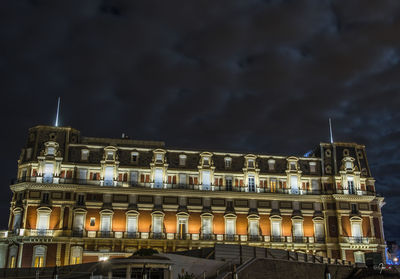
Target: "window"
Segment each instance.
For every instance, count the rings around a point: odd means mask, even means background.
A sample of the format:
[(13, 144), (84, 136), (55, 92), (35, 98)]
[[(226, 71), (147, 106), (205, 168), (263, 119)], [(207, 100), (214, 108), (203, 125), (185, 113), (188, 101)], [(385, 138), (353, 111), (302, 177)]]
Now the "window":
[(203, 165), (209, 166), (207, 165), (211, 164), (209, 162), (209, 157), (203, 157)]
[(212, 233), (212, 216), (202, 216), (201, 220), (202, 224), (202, 234), (205, 235), (211, 235)]
[(360, 239), (362, 237), (362, 233), (361, 222), (357, 221), (353, 221), (351, 224), (352, 236), (355, 240)]
[(251, 175), (249, 175), (248, 178), (248, 191), (250, 192), (254, 192), (256, 191), (255, 182), (255, 177)]
[(291, 177), (290, 175), (291, 192), (293, 194), (299, 194), (298, 181), (298, 177), (296, 175), (292, 175)]
[(12, 229), (15, 231), (19, 229), (21, 224), (21, 219), (22, 213), (21, 215), (21, 210), (15, 210), (14, 212), (14, 216), (13, 220)]
[(353, 163), (351, 161), (347, 161), (346, 160), (345, 165), (346, 170), (352, 170), (353, 168)]
[(179, 156), (179, 165), (181, 166), (185, 166), (186, 164), (186, 160), (187, 156), (183, 154), (182, 154), (180, 155)]
[(77, 204), (80, 205), (84, 205), (84, 197), (86, 197), (82, 194), (78, 194)]
[(254, 168), (254, 160), (253, 159), (249, 159), (248, 162), (248, 168)]
[(187, 178), (186, 174), (179, 174), (179, 184), (182, 185), (186, 185), (187, 183)]
[(152, 232), (155, 234), (160, 234), (162, 233), (163, 225), (163, 215), (159, 214), (153, 214), (152, 227)]
[(16, 263), (18, 251), (18, 247), (16, 245), (12, 245), (11, 247), (10, 245), (9, 251), (8, 268), (14, 268), (16, 267)]
[(313, 192), (315, 192), (319, 190), (319, 184), (318, 180), (311, 180), (311, 188)]
[(276, 179), (272, 179), (271, 178), (270, 183), (271, 192), (276, 192), (277, 188), (277, 183)]
[(82, 262), (82, 247), (78, 246), (75, 246), (71, 247), (71, 253), (70, 264), (74, 265), (75, 264), (81, 264)]
[(131, 162), (134, 163), (138, 163), (139, 153), (137, 152), (131, 152)]
[(106, 155), (107, 153), (106, 160), (114, 160), (114, 152), (112, 151), (107, 151)]
[(227, 169), (231, 168), (232, 162), (232, 158), (228, 157), (226, 157), (224, 161), (225, 161), (225, 168)]
[(37, 218), (37, 222), (36, 226), (38, 235), (46, 235), (47, 231), (49, 228), (50, 215), (51, 211), (48, 209), (38, 209), (37, 214), (38, 212)]
[(348, 177), (347, 180), (348, 184), (348, 188), (349, 194), (355, 194), (354, 181), (353, 177)]
[(107, 167), (105, 168), (104, 181), (104, 185), (107, 186), (113, 186), (114, 176), (114, 167)]
[(45, 155), (55, 155), (55, 148), (53, 147), (49, 147), (51, 146), (47, 147), (47, 154)]
[(177, 221), (177, 230), (179, 239), (186, 239), (186, 237), (188, 230), (188, 216), (186, 215), (180, 215), (182, 216), (178, 216)]
[(270, 159), (268, 160), (268, 164), (269, 170), (273, 171), (271, 170), (275, 170), (275, 160), (274, 159)]
[(351, 212), (353, 213), (357, 213), (358, 212), (357, 205), (358, 204), (351, 204)]
[(135, 214), (131, 214), (127, 215), (127, 221), (126, 230), (128, 234), (133, 234), (137, 232), (137, 230), (138, 216)]
[(95, 225), (96, 221), (95, 223), (96, 218), (95, 217), (91, 217), (90, 220), (90, 225), (91, 227), (95, 226)]
[(323, 241), (325, 236), (324, 229), (324, 223), (322, 222), (315, 222), (314, 225), (316, 243), (317, 242)]
[(26, 151), (26, 159), (29, 160), (31, 159), (32, 153), (32, 148), (27, 148)]
[(81, 183), (86, 183), (87, 177), (87, 169), (83, 169), (82, 168), (78, 169), (78, 182)]
[(296, 238), (302, 238), (303, 236), (303, 224), (302, 220), (293, 220), (293, 236), (296, 241)]
[(107, 211), (108, 212), (101, 213), (100, 227), (100, 231), (102, 236), (109, 236), (110, 231), (111, 233), (112, 223), (112, 213)]
[(43, 182), (46, 183), (51, 183), (53, 182), (54, 168), (54, 164), (52, 163), (46, 163), (44, 167)]
[(82, 149), (81, 152), (81, 160), (83, 161), (87, 161), (89, 158), (89, 150), (87, 149)]
[(226, 218), (225, 223), (225, 225), (226, 235), (231, 236), (235, 235), (235, 227), (236, 219), (232, 218)]
[(43, 193), (42, 198), (42, 203), (49, 203), (49, 193)]
[(155, 169), (154, 178), (154, 188), (162, 188), (163, 186), (163, 169), (159, 168), (157, 168)]
[(226, 177), (225, 181), (226, 185), (226, 189), (227, 191), (231, 191), (233, 190), (232, 185), (232, 177)]
[(205, 190), (210, 190), (211, 181), (210, 172), (211, 171), (205, 170), (203, 171), (202, 172), (202, 189)]
[(310, 173), (315, 173), (316, 171), (316, 162), (309, 162), (310, 169)]
[(163, 162), (163, 154), (159, 153), (156, 153), (156, 158), (155, 156), (156, 162), (161, 163)]
[(81, 212), (76, 212), (74, 218), (73, 226), (73, 230), (76, 232), (80, 232), (83, 231), (84, 227), (84, 221), (85, 213)]
[(281, 237), (281, 220), (271, 220), (271, 232), (273, 239), (274, 237), (276, 238)]
[(249, 235), (252, 236), (258, 236), (259, 234), (259, 221), (257, 220), (249, 220)]
[(33, 259), (32, 266), (37, 268), (39, 267), (43, 267), (45, 266), (46, 246), (38, 245), (39, 246), (34, 246), (33, 253)]
[(296, 170), (296, 163), (294, 162), (290, 162), (290, 170)]
[(354, 252), (354, 257), (355, 263), (365, 263), (365, 260), (364, 253), (360, 251), (356, 251), (358, 252)]
[(137, 185), (138, 183), (138, 172), (136, 171), (134, 171), (130, 173), (130, 182), (132, 186)]

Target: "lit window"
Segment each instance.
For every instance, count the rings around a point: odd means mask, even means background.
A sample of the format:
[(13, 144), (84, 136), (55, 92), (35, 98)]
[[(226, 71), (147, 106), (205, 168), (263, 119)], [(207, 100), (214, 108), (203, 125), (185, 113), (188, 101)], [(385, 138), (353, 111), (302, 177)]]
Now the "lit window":
[(162, 188), (163, 186), (163, 169), (159, 168), (156, 168), (154, 174), (154, 188)]
[(295, 238), (298, 237), (302, 237), (303, 235), (303, 222), (300, 220), (296, 220), (294, 221), (293, 222), (293, 235)]
[(81, 183), (85, 183), (87, 179), (87, 169), (85, 169), (79, 168), (78, 171), (78, 182)]
[(202, 189), (205, 190), (210, 190), (211, 181), (211, 177), (209, 176), (211, 176), (210, 172), (211, 171), (205, 170), (203, 171), (202, 172)]
[(81, 264), (82, 262), (82, 247), (78, 246), (74, 246), (72, 247), (71, 248), (71, 254), (70, 263), (73, 264)]
[(314, 223), (315, 237), (317, 241), (321, 241), (324, 240), (325, 235), (324, 230), (324, 223), (322, 222), (316, 222)]
[(293, 194), (297, 194), (299, 193), (298, 182), (298, 177), (296, 175), (292, 175), (293, 176), (290, 176), (291, 192)]
[(51, 211), (49, 210), (43, 209), (39, 209), (37, 212), (37, 225), (36, 223), (37, 233), (39, 235), (46, 235), (47, 231), (49, 228), (50, 215)]
[(212, 216), (202, 216), (201, 220), (202, 226), (202, 234), (207, 236), (212, 234)]
[(360, 251), (356, 251), (358, 252), (354, 252), (354, 257), (355, 263), (365, 263), (365, 260), (364, 253)]
[(273, 220), (272, 219), (271, 224), (272, 237), (280, 237), (281, 235), (281, 220)]
[(96, 217), (95, 219), (95, 217), (91, 217), (90, 220), (90, 226), (95, 226)]
[(114, 167), (107, 167), (105, 168), (104, 181), (104, 185), (107, 186), (113, 186), (114, 178)]
[(271, 159), (270, 160), (269, 158), (268, 163), (269, 170), (275, 170), (275, 160)]
[(87, 149), (82, 149), (81, 152), (81, 160), (83, 161), (87, 161), (89, 158), (89, 150)]
[(272, 179), (271, 178), (270, 183), (271, 192), (276, 192), (277, 188), (277, 183), (276, 179)]
[(128, 234), (133, 234), (137, 232), (137, 226), (138, 218), (137, 214), (132, 214), (132, 213), (128, 215), (127, 216), (127, 221), (126, 230)]
[(232, 163), (232, 159), (233, 158), (227, 157), (225, 159), (225, 168), (231, 168)]
[(255, 182), (255, 177), (253, 175), (249, 175), (248, 178), (248, 191), (250, 192), (254, 192), (256, 191)]
[(8, 268), (15, 268), (16, 266), (16, 262), (18, 251), (18, 247), (15, 245), (11, 245), (9, 249), (9, 253)]
[(356, 239), (356, 240), (362, 237), (362, 231), (361, 222), (355, 221), (353, 221), (351, 225), (352, 237)]
[(163, 154), (157, 153), (156, 156), (156, 162), (163, 162)]
[(153, 214), (152, 223), (152, 233), (156, 234), (160, 234), (162, 233), (163, 223), (163, 215), (159, 214)]
[(183, 154), (182, 154), (180, 155), (179, 156), (179, 165), (181, 166), (185, 166), (186, 164), (186, 160), (187, 156)]
[(315, 173), (316, 171), (316, 162), (309, 162), (310, 170), (311, 173)]
[(232, 218), (226, 218), (225, 221), (225, 225), (226, 235), (231, 236), (235, 235), (236, 229), (236, 219)]
[(138, 161), (139, 153), (137, 152), (132, 152), (131, 155), (131, 162), (133, 163), (137, 163)]
[(54, 164), (52, 163), (46, 163), (44, 167), (43, 178), (43, 182), (46, 183), (51, 183), (53, 182), (54, 168)]
[(76, 233), (77, 232), (83, 231), (84, 227), (84, 213), (80, 212), (79, 213), (75, 213), (73, 225), (73, 229)]
[(252, 236), (258, 236), (259, 234), (259, 221), (257, 220), (249, 220), (249, 235)]
[(181, 239), (185, 239), (188, 231), (188, 216), (182, 214), (181, 216), (178, 216), (177, 221), (177, 227), (178, 237)]
[(351, 161), (347, 161), (346, 160), (345, 165), (346, 170), (352, 170), (353, 168), (353, 163)]
[(55, 148), (53, 147), (49, 147), (51, 146), (47, 147), (47, 155), (54, 155), (55, 153)]
[(37, 268), (40, 267), (44, 267), (45, 265), (46, 247), (41, 245), (37, 246), (34, 246), (33, 253), (33, 259), (32, 266)]

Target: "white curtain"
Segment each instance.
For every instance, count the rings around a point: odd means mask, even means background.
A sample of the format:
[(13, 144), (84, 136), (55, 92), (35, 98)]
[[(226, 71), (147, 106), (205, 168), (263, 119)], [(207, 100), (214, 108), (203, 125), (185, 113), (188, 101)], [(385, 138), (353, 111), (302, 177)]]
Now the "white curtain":
[(324, 224), (322, 223), (315, 223), (315, 237), (319, 238), (323, 238), (324, 236)]
[(234, 235), (235, 233), (235, 220), (233, 219), (226, 219), (226, 234), (229, 235)]
[(128, 233), (132, 233), (137, 232), (137, 216), (133, 216), (129, 215), (127, 218), (127, 231)]
[(277, 237), (281, 236), (281, 230), (280, 221), (272, 221), (272, 236)]
[(104, 185), (107, 186), (111, 186), (113, 185), (114, 171), (114, 167), (106, 167), (105, 170), (104, 181)]
[(46, 164), (45, 163), (43, 178), (43, 182), (47, 183), (51, 183), (53, 178), (54, 170), (54, 164), (50, 163)]
[(297, 176), (293, 175), (290, 177), (291, 185), (291, 192), (294, 194), (298, 194), (299, 192), (298, 185)]
[(202, 222), (203, 222), (202, 226), (203, 230), (203, 234), (210, 234), (212, 233), (212, 229), (211, 229), (212, 227), (211, 220), (212, 222), (211, 218), (207, 217), (209, 218), (202, 218)]
[(111, 230), (111, 215), (102, 215), (101, 220), (101, 231), (106, 232), (112, 231)]
[(210, 189), (211, 181), (210, 175), (210, 171), (203, 171), (202, 174), (202, 183), (203, 189)]
[(154, 187), (159, 188), (161, 188), (163, 184), (163, 170), (160, 168), (156, 168), (155, 170)]
[(161, 233), (162, 231), (162, 217), (160, 216), (153, 216), (153, 233)]
[(293, 235), (296, 237), (302, 237), (303, 235), (303, 223), (301, 222), (294, 222), (293, 225)]
[(13, 223), (13, 229), (18, 229), (20, 228), (21, 218), (21, 212), (17, 212), (16, 214), (15, 212)]
[(47, 213), (39, 213), (38, 220), (38, 225), (37, 229), (40, 230), (46, 230), (48, 229), (49, 219), (50, 215)]
[(258, 226), (258, 222), (254, 220), (251, 220), (249, 223), (249, 234), (253, 236), (259, 235), (257, 234), (259, 233)]
[(84, 214), (82, 213), (79, 213), (75, 214), (75, 216), (73, 226), (74, 230), (81, 231), (79, 230), (83, 230), (84, 224)]
[(355, 237), (362, 237), (361, 223), (357, 222), (353, 222), (355, 223), (352, 223), (351, 227), (352, 231), (352, 236)]

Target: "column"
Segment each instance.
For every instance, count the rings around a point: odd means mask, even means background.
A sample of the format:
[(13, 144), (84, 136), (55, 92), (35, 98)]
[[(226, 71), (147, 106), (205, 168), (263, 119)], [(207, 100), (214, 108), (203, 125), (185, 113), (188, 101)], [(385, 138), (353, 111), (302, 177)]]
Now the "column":
[(0, 243), (0, 268), (4, 268), (6, 267), (7, 257), (8, 243)]
[(62, 245), (61, 243), (57, 243), (56, 259), (56, 266), (60, 266), (62, 265), (61, 260), (61, 251)]
[(131, 267), (132, 266), (128, 265), (126, 271), (126, 279), (131, 279)]
[(19, 246), (18, 258), (18, 262), (17, 267), (20, 268), (22, 267), (22, 263), (23, 251), (23, 244), (22, 242)]
[(339, 238), (339, 242), (341, 242), (340, 238), (343, 236), (342, 223), (341, 214), (338, 214), (337, 216), (338, 222)]
[(71, 244), (69, 243), (67, 243), (65, 249), (64, 261), (64, 265), (69, 265), (69, 260), (70, 248)]
[(64, 213), (65, 207), (63, 204), (60, 209), (60, 216), (59, 229), (62, 230), (64, 223), (63, 225), (64, 221)]
[(375, 237), (375, 233), (373, 221), (373, 216), (369, 216), (370, 222), (371, 233), (371, 237), (375, 238), (373, 237)]

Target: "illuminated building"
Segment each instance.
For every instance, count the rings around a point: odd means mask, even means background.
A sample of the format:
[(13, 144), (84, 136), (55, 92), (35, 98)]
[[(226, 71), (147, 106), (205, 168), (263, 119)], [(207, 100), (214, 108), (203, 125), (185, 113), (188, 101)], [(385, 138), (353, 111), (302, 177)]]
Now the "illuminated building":
[(169, 149), (163, 142), (87, 137), (83, 137), (78, 130), (67, 127), (38, 126), (30, 129), (27, 141), (19, 157), (17, 179), (10, 187), (13, 193), (10, 210), (9, 228), (0, 239), (0, 267), (52, 266), (82, 263), (129, 255), (141, 248), (152, 248), (167, 252), (214, 246), (215, 243), (230, 243), (284, 249), (359, 262), (364, 261), (364, 252), (385, 252), (381, 210), (383, 199), (375, 193), (375, 181), (371, 175), (364, 146), (353, 143), (321, 143), (309, 157), (280, 156), (173, 149)]

